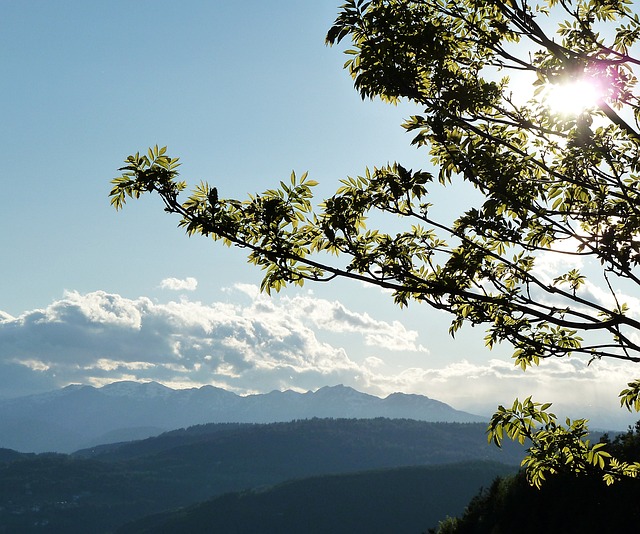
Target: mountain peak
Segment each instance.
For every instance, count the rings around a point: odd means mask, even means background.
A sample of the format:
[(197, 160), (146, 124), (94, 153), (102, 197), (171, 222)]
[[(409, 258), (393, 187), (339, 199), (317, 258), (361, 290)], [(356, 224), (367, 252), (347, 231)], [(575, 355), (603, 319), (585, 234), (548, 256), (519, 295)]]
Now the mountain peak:
[(109, 396), (128, 397), (165, 397), (174, 392), (174, 390), (156, 382), (119, 381), (111, 383), (99, 388), (99, 391)]
[(415, 394), (398, 392), (395, 392), (390, 394), (384, 399), (412, 399), (410, 398), (419, 399), (427, 399), (431, 400), (428, 396)]
[(349, 386), (346, 386), (342, 384), (338, 384), (333, 386), (324, 386), (318, 389), (314, 392), (308, 392), (314, 395), (330, 395), (334, 396), (337, 394), (342, 396), (348, 394), (367, 395), (369, 394), (362, 393)]

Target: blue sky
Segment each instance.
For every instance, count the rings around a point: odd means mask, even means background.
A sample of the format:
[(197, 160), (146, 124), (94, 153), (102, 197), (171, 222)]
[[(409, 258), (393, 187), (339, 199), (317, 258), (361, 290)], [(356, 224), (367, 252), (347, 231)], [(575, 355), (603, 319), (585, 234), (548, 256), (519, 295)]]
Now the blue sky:
[[(49, 2), (44, 0), (0, 3), (0, 47), (2, 116), (0, 123), (3, 195), (1, 245), (3, 253), (0, 299), (0, 397), (35, 393), (74, 383), (102, 384), (121, 379), (157, 380), (174, 387), (192, 387), (210, 383), (241, 393), (291, 388), (305, 390), (341, 383), (382, 396), (395, 391), (424, 394), (476, 413), (489, 413), (495, 406), (532, 393), (541, 400), (555, 401), (571, 415), (591, 415), (595, 422), (623, 427), (635, 418), (617, 409), (616, 395), (633, 371), (605, 361), (589, 367), (579, 360), (547, 362), (538, 370), (524, 374), (513, 367), (507, 347), (486, 351), (480, 330), (467, 329), (454, 340), (448, 338), (448, 316), (417, 304), (400, 311), (383, 292), (346, 282), (287, 290), (270, 299), (256, 292), (261, 273), (246, 263), (243, 254), (202, 238), (187, 238), (154, 197), (131, 203), (118, 214), (108, 204), (109, 183), (127, 155), (155, 144), (168, 145), (170, 154), (182, 158), (182, 176), (194, 185), (202, 179), (217, 186), (221, 195), (242, 197), (271, 187), (295, 170), (320, 182), (319, 194), (330, 195), (340, 179), (395, 160), (414, 168), (428, 168), (428, 155), (413, 148), (400, 124), (414, 109), (361, 100), (343, 68), (343, 47), (327, 48), (323, 40), (340, 3), (326, 0), (265, 2), (169, 1)], [(460, 204), (459, 191), (433, 192), (443, 213)]]

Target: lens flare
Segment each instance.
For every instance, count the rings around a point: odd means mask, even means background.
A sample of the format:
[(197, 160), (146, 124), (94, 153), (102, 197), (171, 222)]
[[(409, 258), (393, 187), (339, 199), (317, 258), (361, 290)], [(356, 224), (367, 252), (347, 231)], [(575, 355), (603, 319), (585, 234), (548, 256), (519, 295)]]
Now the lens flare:
[(588, 109), (596, 107), (600, 101), (604, 98), (605, 92), (599, 83), (593, 79), (581, 79), (563, 83), (550, 85), (546, 90), (544, 96), (544, 102), (553, 112), (565, 115), (578, 115)]

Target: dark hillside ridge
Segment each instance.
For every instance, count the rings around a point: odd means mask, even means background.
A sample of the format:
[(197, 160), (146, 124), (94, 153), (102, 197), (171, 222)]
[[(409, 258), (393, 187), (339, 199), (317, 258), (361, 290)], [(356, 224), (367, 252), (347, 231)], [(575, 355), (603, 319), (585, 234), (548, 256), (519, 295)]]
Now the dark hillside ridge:
[[(317, 466), (324, 473), (323, 464), (334, 463), (333, 471), (338, 472), (406, 465), (440, 464), (470, 460), (489, 460), (512, 464), (519, 464), (525, 452), (524, 447), (507, 440), (501, 449), (487, 442), (485, 423), (434, 423), (404, 419), (323, 419), (315, 418), (282, 423), (258, 424), (209, 424), (171, 431), (158, 436), (139, 441), (108, 445), (77, 451), (74, 456), (110, 462), (134, 462), (142, 457), (182, 464), (186, 470), (195, 463), (199, 471), (206, 471), (206, 466), (223, 460), (227, 466), (236, 461), (241, 465), (233, 469), (237, 479), (245, 469), (248, 473), (269, 457), (269, 468), (289, 470), (293, 464)], [(310, 471), (303, 476), (317, 474)]]
[(24, 452), (70, 452), (104, 443), (142, 439), (173, 429), (208, 423), (258, 423), (281, 422), (317, 417), (322, 418), (404, 418), (435, 422), (485, 422), (485, 418), (457, 410), (446, 404), (424, 396), (395, 393), (384, 399), (343, 386), (325, 387), (314, 392), (300, 393), (288, 391), (242, 397), (228, 391), (210, 386), (192, 389), (174, 390), (157, 383), (117, 382), (100, 388), (73, 385), (50, 393), (0, 401), (0, 446)]
[(487, 487), (497, 476), (513, 473), (517, 468), (488, 462), (476, 462), (443, 466), (409, 467), (344, 475), (331, 475), (288, 482), (266, 489), (227, 494), (188, 508), (141, 519), (119, 529), (117, 534), (207, 534), (211, 532), (277, 534), (301, 533), (310, 534), (351, 534), (355, 533), (378, 534), (420, 534), (448, 516), (459, 514), (473, 495), (473, 488)]
[(17, 460), (35, 456), (32, 454), (26, 454), (10, 449), (0, 449), (0, 464), (5, 464), (10, 463)]

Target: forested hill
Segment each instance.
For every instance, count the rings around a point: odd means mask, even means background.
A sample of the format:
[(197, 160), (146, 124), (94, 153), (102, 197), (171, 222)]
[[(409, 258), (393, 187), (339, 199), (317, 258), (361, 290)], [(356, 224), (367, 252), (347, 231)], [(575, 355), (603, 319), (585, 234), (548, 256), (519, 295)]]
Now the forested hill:
[(490, 460), (518, 465), (524, 454), (523, 448), (510, 442), (505, 443), (502, 450), (487, 442), (485, 423), (434, 423), (404, 419), (313, 419), (283, 423), (257, 424), (215, 424), (201, 425), (176, 430), (143, 440), (102, 446), (78, 451), (73, 455), (105, 461), (133, 461), (141, 457), (155, 457), (190, 464), (197, 456), (205, 463), (223, 458), (227, 463), (238, 459), (245, 463), (245, 456), (256, 460), (273, 455), (272, 461), (281, 457), (286, 467), (296, 462), (303, 466), (311, 464), (320, 465), (318, 459), (335, 464), (337, 468), (355, 471), (360, 469), (404, 465), (437, 464), (476, 459)]
[(331, 475), (287, 482), (270, 488), (227, 494), (189, 508), (141, 519), (118, 530), (118, 534), (208, 534), (212, 532), (276, 534), (294, 533), (317, 534), (419, 534), (436, 525), (447, 516), (458, 515), (473, 494), (472, 488), (487, 487), (497, 475), (502, 475), (515, 471), (515, 467), (489, 462), (470, 462), (453, 465), (408, 467), (343, 475)]
[[(371, 419), (367, 420), (313, 419), (288, 423), (204, 425), (172, 432), (137, 442), (101, 447), (71, 455), (20, 455), (20, 459), (0, 465), (0, 525), (11, 525), (14, 532), (103, 532), (142, 516), (197, 503), (227, 492), (239, 491), (306, 477), (405, 466), (431, 465), (476, 460), (496, 460), (516, 467), (523, 454), (523, 449), (513, 445), (500, 450), (487, 444), (484, 424), (429, 423), (410, 420)], [(48, 530), (32, 530), (30, 524), (49, 524)]]

